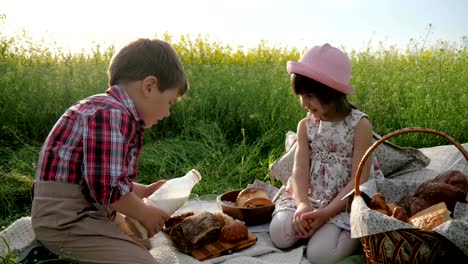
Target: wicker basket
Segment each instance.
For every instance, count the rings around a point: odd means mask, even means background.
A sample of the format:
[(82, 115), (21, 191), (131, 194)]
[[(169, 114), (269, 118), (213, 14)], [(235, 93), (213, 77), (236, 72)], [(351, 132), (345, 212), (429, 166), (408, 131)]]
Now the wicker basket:
[[(366, 262), (371, 264), (384, 263), (440, 263), (449, 259), (458, 260), (467, 259), (467, 256), (450, 241), (443, 236), (435, 232), (416, 229), (400, 229), (366, 236), (361, 238), (361, 241), (366, 258)], [(419, 132), (433, 134), (443, 137), (456, 147), (464, 156), (468, 161), (468, 153), (464, 148), (451, 137), (444, 133), (435, 130), (423, 128), (404, 128), (385, 135), (375, 142), (367, 149), (358, 166), (356, 174), (354, 187), (355, 189), (355, 197), (362, 195), (359, 188), (360, 178), (364, 165), (371, 154), (380, 144), (389, 139), (398, 135), (413, 132)], [(466, 262), (456, 262), (459, 263), (468, 263)]]

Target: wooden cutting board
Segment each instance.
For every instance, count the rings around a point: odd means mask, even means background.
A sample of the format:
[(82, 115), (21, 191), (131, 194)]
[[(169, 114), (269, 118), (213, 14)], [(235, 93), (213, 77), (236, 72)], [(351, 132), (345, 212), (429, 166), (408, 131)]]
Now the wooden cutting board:
[(256, 236), (250, 232), (248, 232), (248, 237), (245, 239), (233, 242), (226, 242), (216, 241), (206, 245), (189, 253), (196, 259), (202, 261), (224, 255), (231, 254), (235, 252), (251, 246), (255, 244), (257, 240)]

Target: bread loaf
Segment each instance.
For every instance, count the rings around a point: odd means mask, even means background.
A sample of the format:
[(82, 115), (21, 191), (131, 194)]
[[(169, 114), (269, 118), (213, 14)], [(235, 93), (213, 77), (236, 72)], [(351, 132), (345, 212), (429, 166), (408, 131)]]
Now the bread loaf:
[(166, 221), (164, 226), (163, 231), (169, 234), (173, 227), (181, 222), (186, 218), (195, 214), (194, 212), (187, 212), (185, 213), (173, 216)]
[(221, 229), (221, 224), (214, 214), (204, 211), (187, 217), (172, 227), (169, 234), (174, 245), (182, 252), (187, 253), (193, 250), (215, 241), (218, 239)]
[(422, 230), (431, 230), (437, 226), (450, 219), (448, 210), (445, 203), (441, 201), (441, 203), (436, 204), (425, 209), (417, 213), (410, 218), (409, 217), (409, 222)]
[(457, 170), (449, 170), (440, 174), (430, 181), (437, 182), (446, 183), (461, 189), (466, 195), (468, 192), (468, 181), (466, 177), (461, 171)]
[(431, 204), (427, 201), (419, 197), (415, 197), (414, 194), (415, 193), (411, 193), (407, 195), (403, 197), (402, 197), (398, 203), (398, 205), (404, 207), (408, 215), (408, 217), (410, 217), (418, 212), (423, 210), (431, 206)]
[(462, 172), (457, 170), (448, 170), (448, 171), (441, 173), (433, 179), (425, 181), (416, 189), (414, 193), (411, 193), (401, 198), (398, 204), (406, 209), (409, 217), (433, 205), (444, 202), (449, 212), (453, 212), (456, 202), (467, 203), (466, 197), (468, 190), (468, 180)]
[(451, 185), (447, 183), (439, 182), (430, 182), (418, 188), (416, 192), (415, 191), (415, 196), (419, 197), (433, 205), (441, 202), (445, 202), (446, 206), (447, 206), (448, 210), (453, 211), (457, 202), (461, 202), (466, 203), (466, 193), (461, 189), (455, 186)]

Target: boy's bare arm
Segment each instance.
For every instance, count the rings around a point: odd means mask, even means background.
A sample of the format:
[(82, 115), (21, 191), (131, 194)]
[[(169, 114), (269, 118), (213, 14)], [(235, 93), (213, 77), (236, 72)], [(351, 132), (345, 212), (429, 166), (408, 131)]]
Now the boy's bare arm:
[(158, 181), (153, 183), (149, 185), (145, 185), (137, 183), (134, 182), (132, 192), (136, 194), (135, 195), (141, 199), (146, 198), (151, 195), (151, 194), (162, 186), (166, 181), (167, 180), (160, 180)]
[(123, 196), (118, 200), (111, 204), (110, 206), (112, 209), (125, 215), (133, 218), (139, 221), (141, 217), (149, 207), (150, 206), (146, 205), (133, 191)]
[(147, 191), (147, 186), (142, 184), (136, 183), (134, 181), (132, 192), (140, 199), (147, 197), (146, 193)]
[(149, 237), (152, 237), (156, 233), (160, 231), (164, 224), (170, 217), (167, 213), (158, 208), (145, 204), (133, 191), (121, 197), (119, 200), (118, 200), (110, 205), (112, 209), (136, 220), (139, 222), (147, 229)]

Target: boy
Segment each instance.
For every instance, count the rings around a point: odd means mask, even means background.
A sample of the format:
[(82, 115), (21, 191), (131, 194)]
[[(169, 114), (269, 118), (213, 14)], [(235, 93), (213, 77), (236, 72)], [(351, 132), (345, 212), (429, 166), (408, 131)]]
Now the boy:
[(52, 252), (64, 258), (83, 263), (157, 263), (145, 248), (123, 233), (113, 221), (117, 211), (139, 221), (148, 231), (150, 237), (160, 231), (169, 215), (160, 209), (146, 205), (141, 199), (148, 196), (161, 186), (165, 181), (159, 181), (147, 186), (135, 183), (144, 129), (149, 128), (170, 114), (170, 107), (188, 92), (188, 82), (182, 65), (172, 46), (160, 40), (139, 39), (122, 48), (113, 58), (108, 69), (109, 87), (105, 94), (94, 95), (78, 102), (67, 110), (57, 122), (48, 136), (41, 150), (36, 172), (36, 178), (31, 216), (36, 238)]

